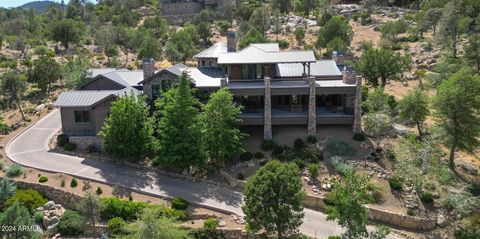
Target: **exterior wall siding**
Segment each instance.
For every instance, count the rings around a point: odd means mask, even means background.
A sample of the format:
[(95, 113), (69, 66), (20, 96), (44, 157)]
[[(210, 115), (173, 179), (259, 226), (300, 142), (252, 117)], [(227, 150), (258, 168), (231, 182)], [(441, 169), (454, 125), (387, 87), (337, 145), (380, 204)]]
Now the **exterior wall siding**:
[[(61, 116), (63, 133), (72, 136), (95, 136), (101, 129), (108, 114), (110, 110), (111, 100), (107, 100), (92, 108), (73, 108), (60, 108)], [(86, 123), (75, 123), (75, 111), (81, 111), (86, 109), (89, 113), (90, 118), (90, 122)]]
[(98, 76), (91, 81), (84, 85), (80, 87), (80, 90), (120, 90), (124, 88), (126, 88), (125, 87), (111, 80), (101, 76)]
[(176, 75), (166, 72), (164, 72), (155, 77), (147, 82), (144, 83), (143, 88), (143, 94), (147, 96), (147, 98), (151, 100), (153, 99), (152, 90), (152, 86), (155, 85), (160, 85), (161, 88), (163, 78), (164, 79), (168, 79), (169, 80), (176, 81), (178, 77)]

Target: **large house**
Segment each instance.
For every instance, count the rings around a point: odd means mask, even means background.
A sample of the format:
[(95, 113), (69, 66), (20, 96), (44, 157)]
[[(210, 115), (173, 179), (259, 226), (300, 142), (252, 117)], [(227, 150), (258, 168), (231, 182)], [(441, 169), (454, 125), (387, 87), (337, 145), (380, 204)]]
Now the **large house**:
[(317, 60), (312, 50), (300, 51), (281, 51), (277, 43), (253, 44), (237, 52), (234, 34), (229, 34), (228, 44), (218, 43), (194, 56), (199, 67), (190, 67), (180, 64), (156, 71), (152, 60), (144, 61), (143, 71), (134, 71), (109, 69), (92, 71), (93, 79), (75, 91), (63, 92), (55, 104), (61, 111), (63, 132), (68, 135), (96, 135), (108, 113), (109, 105), (112, 100), (128, 92), (135, 94), (144, 93), (150, 102), (162, 96), (162, 92), (171, 87), (182, 73), (187, 71), (192, 80), (191, 85), (202, 91), (210, 92), (223, 87), (228, 88), (234, 96), (235, 102), (244, 107), (241, 117), (243, 126), (263, 126), (265, 139), (272, 139), (272, 125), (305, 125), (309, 135), (315, 135), (317, 126), (335, 124), (352, 125), (354, 132), (360, 132), (361, 108), (361, 78), (356, 76), (351, 68), (345, 66), (343, 54), (335, 51), (331, 60)]

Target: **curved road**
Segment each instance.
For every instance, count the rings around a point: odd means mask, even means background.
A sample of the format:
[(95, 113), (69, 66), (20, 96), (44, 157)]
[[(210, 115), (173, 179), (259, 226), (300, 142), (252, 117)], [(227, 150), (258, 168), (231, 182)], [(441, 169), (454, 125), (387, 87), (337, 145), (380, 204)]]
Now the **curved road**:
[[(197, 205), (242, 215), (241, 206), (243, 202), (242, 193), (228, 188), (179, 179), (144, 171), (126, 166), (121, 166), (91, 159), (72, 156), (51, 152), (48, 146), (49, 139), (53, 137), (61, 128), (61, 122), (59, 110), (54, 110), (35, 124), (20, 133), (8, 143), (5, 150), (7, 157), (13, 161), (25, 166), (47, 171), (64, 173), (78, 177), (120, 186), (162, 197), (181, 197)], [(338, 235), (342, 233), (342, 229), (336, 222), (326, 221), (326, 216), (321, 212), (305, 209), (304, 223), (301, 227), (301, 232), (312, 237), (325, 238), (331, 235)]]

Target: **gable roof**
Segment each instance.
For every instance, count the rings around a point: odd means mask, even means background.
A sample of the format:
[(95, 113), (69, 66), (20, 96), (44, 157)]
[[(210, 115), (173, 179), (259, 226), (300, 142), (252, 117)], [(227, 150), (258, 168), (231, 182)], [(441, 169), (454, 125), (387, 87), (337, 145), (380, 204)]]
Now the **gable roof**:
[(220, 87), (221, 83), (221, 78), (217, 78), (209, 76), (201, 72), (198, 68), (194, 67), (189, 67), (183, 64), (177, 64), (175, 65), (164, 69), (160, 71), (159, 71), (152, 76), (140, 82), (141, 83), (143, 84), (153, 79), (160, 74), (166, 72), (168, 72), (177, 76), (179, 76), (185, 71), (187, 71), (189, 75), (196, 87), (202, 88), (202, 87), (206, 88), (213, 87)]
[(92, 79), (88, 81), (84, 84), (77, 88), (81, 88), (101, 78), (105, 78), (114, 82), (124, 87), (131, 87), (138, 86), (143, 79), (143, 70), (138, 70), (132, 71), (124, 68), (120, 69), (108, 68), (101, 68), (97, 69), (90, 69)]
[(205, 50), (193, 56), (193, 59), (206, 58), (218, 58), (218, 55), (221, 53), (226, 53), (227, 51), (227, 45), (224, 43), (215, 43), (215, 44), (211, 46)]
[[(310, 64), (310, 74), (313, 76), (342, 76), (342, 73), (336, 64), (334, 60), (320, 60)], [(299, 63), (294, 64), (277, 64), (276, 71), (277, 77), (301, 77), (303, 73), (303, 65)]]
[(91, 90), (71, 91), (63, 92), (59, 97), (53, 104), (54, 107), (92, 107), (105, 100), (111, 98), (120, 96), (120, 97), (130, 93), (131, 91), (136, 96), (141, 94), (141, 91), (131, 87), (126, 88), (118, 91), (106, 90), (101, 90), (97, 91)]
[(283, 51), (277, 50), (278, 44), (252, 44), (238, 52), (233, 52), (223, 53), (219, 54), (218, 59), (218, 64), (263, 64), (270, 63), (274, 64), (283, 63), (296, 63), (315, 62), (316, 60), (314, 54), (312, 50), (300, 51)]

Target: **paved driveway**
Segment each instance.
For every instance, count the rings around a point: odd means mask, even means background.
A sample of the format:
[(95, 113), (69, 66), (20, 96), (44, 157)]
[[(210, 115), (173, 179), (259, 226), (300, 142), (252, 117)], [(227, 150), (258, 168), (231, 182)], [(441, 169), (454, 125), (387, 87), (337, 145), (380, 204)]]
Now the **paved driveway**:
[[(111, 184), (120, 185), (124, 187), (164, 197), (181, 197), (195, 204), (209, 208), (218, 209), (236, 214), (243, 215), (241, 208), (243, 202), (242, 193), (228, 188), (199, 183), (146, 172), (134, 168), (96, 161), (92, 159), (70, 156), (49, 151), (48, 142), (60, 129), (61, 123), (59, 110), (54, 110), (34, 125), (21, 133), (8, 144), (5, 150), (7, 155), (11, 160), (28, 167), (53, 172), (59, 172)], [(321, 212), (305, 209), (305, 216), (301, 231), (305, 234), (319, 238), (326, 238), (331, 235), (338, 235), (343, 231), (336, 222), (326, 221), (326, 216)]]

